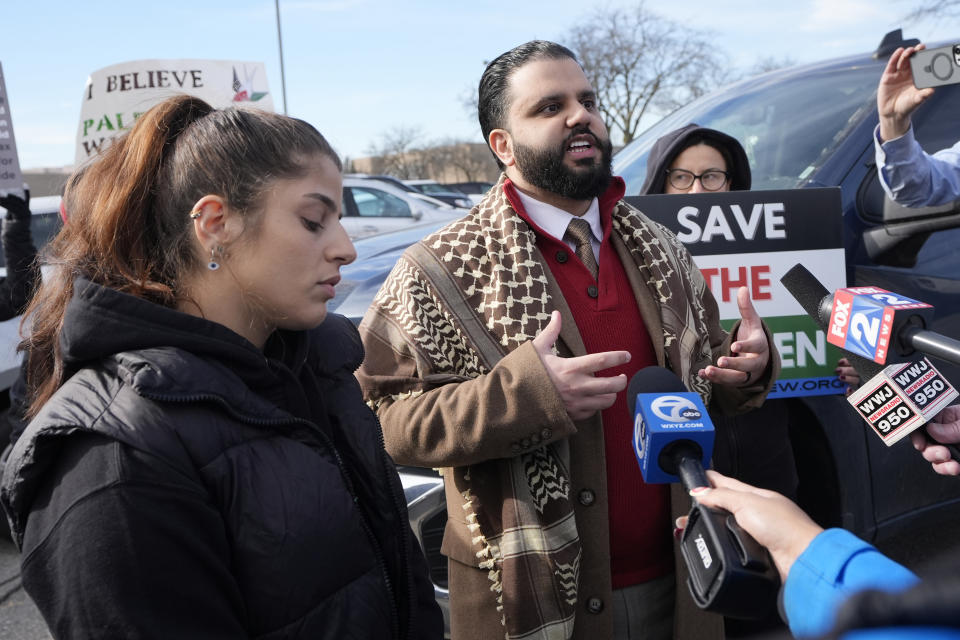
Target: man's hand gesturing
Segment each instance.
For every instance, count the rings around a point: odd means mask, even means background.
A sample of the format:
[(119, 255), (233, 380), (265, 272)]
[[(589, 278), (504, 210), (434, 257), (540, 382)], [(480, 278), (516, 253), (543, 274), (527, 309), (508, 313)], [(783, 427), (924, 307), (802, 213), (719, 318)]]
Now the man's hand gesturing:
[(570, 358), (564, 358), (554, 355), (552, 349), (560, 333), (561, 327), (561, 317), (559, 311), (553, 311), (550, 322), (533, 340), (533, 344), (559, 395), (569, 416), (574, 420), (581, 420), (591, 416), (598, 411), (608, 408), (614, 403), (617, 393), (625, 389), (628, 382), (626, 375), (622, 374), (611, 377), (598, 377), (593, 373), (626, 363), (630, 360), (630, 353), (626, 351), (611, 351)]
[(757, 313), (750, 298), (747, 287), (739, 287), (737, 295), (737, 301), (742, 320), (735, 340), (730, 347), (732, 355), (718, 358), (716, 366), (712, 365), (698, 371), (699, 376), (715, 383), (726, 384), (734, 386), (743, 386), (754, 383), (763, 375), (770, 358), (769, 347), (761, 318)]

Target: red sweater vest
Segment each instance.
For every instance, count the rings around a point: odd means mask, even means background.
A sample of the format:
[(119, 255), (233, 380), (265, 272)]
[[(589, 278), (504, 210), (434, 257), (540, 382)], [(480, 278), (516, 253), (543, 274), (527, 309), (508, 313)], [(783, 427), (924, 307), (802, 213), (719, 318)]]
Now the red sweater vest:
[[(600, 372), (604, 377), (625, 374), (628, 380), (641, 368), (657, 364), (656, 354), (644, 324), (624, 267), (610, 241), (613, 208), (624, 192), (624, 183), (618, 177), (599, 201), (604, 236), (600, 251), (598, 281), (594, 282), (588, 270), (565, 243), (547, 234), (529, 219), (509, 179), (505, 184), (505, 192), (514, 208), (536, 231), (537, 245), (563, 293), (588, 353), (623, 350), (631, 352), (631, 360), (627, 364)], [(648, 485), (642, 479), (632, 446), (633, 414), (628, 408), (625, 389), (617, 397), (613, 405), (602, 412), (608, 492), (612, 587), (616, 589), (657, 578), (673, 570), (672, 526), (670, 520), (669, 485)], [(583, 484), (574, 477), (574, 487)]]

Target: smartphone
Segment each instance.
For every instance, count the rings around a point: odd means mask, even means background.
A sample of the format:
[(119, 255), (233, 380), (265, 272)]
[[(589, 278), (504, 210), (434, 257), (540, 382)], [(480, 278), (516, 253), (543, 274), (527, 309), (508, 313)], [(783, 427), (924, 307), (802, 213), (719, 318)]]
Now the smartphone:
[(919, 89), (960, 83), (960, 43), (932, 49), (926, 49), (913, 53), (910, 58), (911, 69), (915, 87)]

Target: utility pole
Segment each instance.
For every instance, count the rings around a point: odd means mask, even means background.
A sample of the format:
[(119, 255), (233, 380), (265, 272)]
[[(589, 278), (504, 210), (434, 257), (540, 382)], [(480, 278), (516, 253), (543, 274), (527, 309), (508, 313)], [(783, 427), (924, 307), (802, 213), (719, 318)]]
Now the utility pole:
[(282, 94), (283, 102), (283, 111), (284, 115), (287, 115), (287, 100), (285, 84), (284, 59), (283, 54), (281, 26), (279, 0), (275, 0), (276, 19), (278, 39)]

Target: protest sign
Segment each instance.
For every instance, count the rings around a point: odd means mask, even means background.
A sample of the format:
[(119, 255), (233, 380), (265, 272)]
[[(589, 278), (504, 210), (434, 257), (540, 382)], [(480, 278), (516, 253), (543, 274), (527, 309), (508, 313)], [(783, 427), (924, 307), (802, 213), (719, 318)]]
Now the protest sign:
[(93, 72), (88, 79), (83, 98), (77, 138), (75, 161), (79, 167), (116, 137), (130, 129), (138, 117), (154, 105), (174, 95), (187, 94), (200, 98), (216, 108), (222, 108), (232, 105), (250, 105), (270, 111), (274, 109), (272, 97), (268, 89), (264, 63), (211, 60), (178, 59), (174, 60), (140, 60), (113, 65)]
[(10, 110), (9, 99), (6, 88), (2, 65), (0, 62), (0, 191), (13, 191), (23, 196), (23, 179), (18, 156)]
[(769, 397), (821, 395), (841, 393), (846, 386), (833, 373), (842, 351), (828, 342), (824, 334), (780, 282), (781, 276), (795, 264), (802, 263), (830, 291), (846, 286), (845, 259), (842, 238), (842, 219), (839, 187), (789, 190), (718, 192), (627, 197), (627, 201), (674, 232), (689, 250), (717, 301), (722, 325), (728, 329), (740, 318), (735, 294), (740, 286), (747, 286), (756, 309), (769, 327), (782, 361), (781, 375)]

